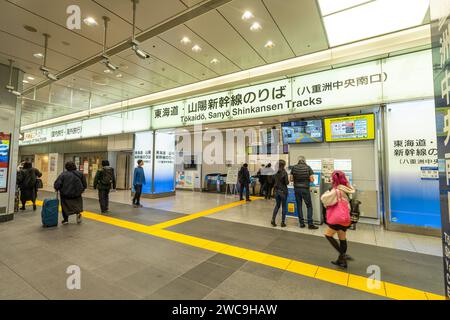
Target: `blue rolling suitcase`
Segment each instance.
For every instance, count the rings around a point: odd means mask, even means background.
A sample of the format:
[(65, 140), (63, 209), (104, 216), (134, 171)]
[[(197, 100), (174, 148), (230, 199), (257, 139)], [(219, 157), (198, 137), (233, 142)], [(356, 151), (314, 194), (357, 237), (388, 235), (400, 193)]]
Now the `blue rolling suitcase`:
[(43, 227), (45, 228), (52, 227), (56, 227), (58, 224), (58, 220), (59, 202), (58, 198), (54, 199), (45, 199), (43, 203), (41, 214)]

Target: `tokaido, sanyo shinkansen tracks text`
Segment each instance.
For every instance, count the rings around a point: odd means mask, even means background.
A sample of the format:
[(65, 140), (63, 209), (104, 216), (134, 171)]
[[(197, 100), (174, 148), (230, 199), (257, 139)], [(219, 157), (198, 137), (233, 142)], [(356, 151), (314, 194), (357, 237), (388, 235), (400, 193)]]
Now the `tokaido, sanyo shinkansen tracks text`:
[(283, 103), (279, 103), (267, 105), (257, 106), (253, 106), (234, 108), (232, 110), (220, 111), (199, 112), (197, 111), (190, 114), (181, 116), (181, 121), (184, 123), (199, 121), (216, 120), (222, 120), (231, 119), (232, 117), (236, 117), (249, 115), (260, 116), (258, 117), (264, 116), (265, 113), (268, 113), (285, 110), (301, 108), (310, 106), (311, 107), (322, 104), (323, 101), (322, 98), (310, 98), (308, 99), (295, 101), (293, 100), (288, 100)]

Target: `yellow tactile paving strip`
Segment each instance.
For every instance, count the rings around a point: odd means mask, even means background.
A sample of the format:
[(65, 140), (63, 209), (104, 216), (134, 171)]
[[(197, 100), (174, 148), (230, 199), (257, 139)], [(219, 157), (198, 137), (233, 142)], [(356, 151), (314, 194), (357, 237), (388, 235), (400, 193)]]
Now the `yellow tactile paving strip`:
[[(210, 251), (242, 259), (308, 277), (384, 297), (399, 300), (445, 300), (444, 296), (438, 295), (420, 290), (387, 282), (381, 281), (374, 288), (368, 287), (368, 279), (364, 277), (316, 265), (306, 263), (261, 252), (210, 240), (204, 239), (170, 231), (163, 229), (171, 226), (188, 221), (229, 208), (242, 204), (239, 202), (208, 210), (197, 213), (195, 217), (185, 220), (184, 217), (156, 225), (150, 226), (110, 217), (90, 212), (83, 212), (83, 217), (95, 221), (169, 240)], [(38, 205), (42, 206), (42, 201), (37, 201)]]

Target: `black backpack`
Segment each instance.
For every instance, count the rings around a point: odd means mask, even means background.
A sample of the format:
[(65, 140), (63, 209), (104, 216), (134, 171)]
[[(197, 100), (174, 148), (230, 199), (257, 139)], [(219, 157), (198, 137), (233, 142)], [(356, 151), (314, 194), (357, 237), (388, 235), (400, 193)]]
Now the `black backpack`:
[(111, 184), (113, 180), (113, 169), (111, 168), (103, 168), (102, 170), (101, 183), (106, 186), (112, 185)]

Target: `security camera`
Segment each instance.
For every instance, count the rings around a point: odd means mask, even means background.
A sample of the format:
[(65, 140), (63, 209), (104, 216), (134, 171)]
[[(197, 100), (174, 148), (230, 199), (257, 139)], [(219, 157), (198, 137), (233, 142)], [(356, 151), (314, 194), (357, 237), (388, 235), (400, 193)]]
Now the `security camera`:
[(21, 93), (15, 90), (15, 88), (9, 85), (7, 85), (6, 88), (8, 92), (14, 94), (16, 96), (21, 96)]
[(43, 73), (45, 77), (46, 76), (49, 80), (55, 81), (59, 80), (57, 76), (51, 73), (49, 69), (43, 66), (42, 65), (40, 69)]
[(104, 63), (108, 69), (114, 72), (115, 71), (119, 69), (120, 68), (112, 63), (111, 62), (109, 57), (105, 55), (101, 56), (105, 59), (102, 60), (103, 65)]
[(138, 41), (134, 40), (132, 42), (132, 48), (135, 52), (138, 57), (142, 59), (147, 59), (151, 57), (150, 54), (149, 54), (143, 50), (139, 48), (140, 43)]

